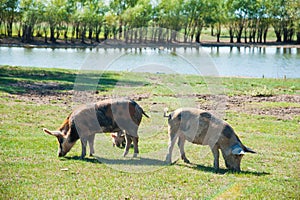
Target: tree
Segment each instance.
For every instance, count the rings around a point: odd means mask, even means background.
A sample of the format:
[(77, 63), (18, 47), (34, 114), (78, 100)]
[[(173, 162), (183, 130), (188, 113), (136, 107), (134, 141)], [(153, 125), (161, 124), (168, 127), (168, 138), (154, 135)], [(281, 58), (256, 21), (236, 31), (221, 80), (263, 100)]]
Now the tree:
[[(45, 20), (49, 25), (50, 29), (50, 41), (54, 43), (59, 36), (59, 31), (60, 27), (62, 27), (64, 22), (68, 21), (68, 15), (66, 7), (67, 3), (67, 0), (50, 0), (48, 4), (46, 4), (45, 10), (44, 14)], [(57, 32), (58, 37), (55, 37), (55, 29)]]
[(207, 10), (210, 12), (206, 14), (204, 18), (206, 25), (210, 25), (212, 29), (212, 37), (213, 35), (213, 28), (216, 27), (216, 30), (217, 42), (220, 42), (221, 29), (223, 24), (225, 24), (226, 20), (226, 13), (227, 11), (225, 6), (225, 2), (222, 0), (212, 0), (207, 2)]
[(33, 41), (33, 37), (34, 27), (39, 20), (41, 20), (42, 13), (40, 12), (43, 10), (44, 6), (41, 1), (27, 0), (21, 0), (20, 5), (20, 9), (22, 17), (22, 42), (27, 43), (29, 43)]
[(85, 3), (81, 13), (80, 12), (80, 17), (79, 17), (81, 22), (82, 32), (81, 37), (82, 35), (82, 41), (80, 42), (84, 43), (84, 41), (86, 29), (88, 29), (88, 38), (92, 41), (93, 32), (95, 32), (96, 36), (96, 41), (99, 42), (99, 34), (100, 34), (104, 19), (104, 14), (107, 9), (106, 8), (103, 1), (94, 0), (90, 0), (86, 2)]
[[(137, 4), (138, 0), (112, 0), (110, 3), (110, 9), (111, 7), (110, 13), (108, 18), (111, 19), (112, 16), (116, 16), (115, 17), (118, 22), (118, 26), (117, 27), (113, 26), (112, 29), (113, 33), (115, 31), (119, 32), (119, 38), (123, 37), (122, 36), (122, 33), (126, 33), (126, 25), (122, 17), (125, 11), (128, 9), (133, 7)], [(115, 39), (116, 38), (116, 34), (114, 34)], [(125, 31), (122, 30), (125, 29)]]
[(284, 42), (288, 42), (292, 41), (292, 38), (296, 31), (296, 30), (299, 31), (299, 27), (300, 13), (299, 8), (300, 4), (299, 1), (295, 0), (274, 0), (271, 5), (270, 12), (271, 22), (275, 32), (277, 38), (277, 42), (281, 42), (282, 41), (282, 37), (283, 35), (283, 40)]
[(247, 18), (249, 14), (249, 10), (248, 6), (250, 5), (250, 2), (246, 1), (234, 0), (232, 6), (232, 13), (233, 11), (235, 15), (234, 30), (236, 36), (237, 42), (237, 43), (241, 43), (242, 33), (243, 33), (243, 29), (247, 27)]
[(177, 36), (177, 32), (178, 32), (183, 28), (185, 20), (184, 11), (183, 13), (184, 4), (183, 0), (174, 0), (176, 1), (168, 0), (162, 0), (158, 6), (157, 7), (157, 25), (162, 28), (162, 27), (166, 29), (158, 29), (158, 34), (157, 32), (158, 40), (160, 41), (164, 41), (171, 42), (176, 40)]
[(15, 20), (15, 18), (18, 14), (19, 0), (1, 0), (0, 3), (0, 25), (2, 24), (6, 24), (5, 28), (6, 32), (5, 30), (4, 34), (10, 37), (12, 36), (12, 32), (13, 24)]
[(140, 44), (143, 40), (143, 38), (147, 36), (147, 30), (148, 24), (151, 19), (152, 9), (152, 7), (150, 3), (150, 0), (139, 0), (136, 5), (133, 7), (128, 8), (123, 14), (122, 16), (122, 20), (125, 26), (126, 26), (124, 35), (126, 43), (129, 39), (130, 37), (131, 41), (132, 43), (133, 41), (133, 37), (135, 42), (139, 42)]
[(201, 0), (188, 0), (185, 5), (184, 8), (185, 12), (188, 17), (188, 24), (185, 25), (185, 34), (187, 34), (191, 39), (192, 42), (195, 37), (195, 41), (198, 43), (200, 43), (200, 38), (203, 26), (205, 25), (205, 18), (207, 15), (209, 11), (207, 9), (207, 2), (209, 1)]
[(119, 25), (118, 19), (119, 17), (113, 13), (109, 11), (109, 13), (108, 11), (104, 17), (104, 40), (106, 40), (112, 36), (113, 34), (114, 39), (116, 39), (118, 31), (118, 23)]

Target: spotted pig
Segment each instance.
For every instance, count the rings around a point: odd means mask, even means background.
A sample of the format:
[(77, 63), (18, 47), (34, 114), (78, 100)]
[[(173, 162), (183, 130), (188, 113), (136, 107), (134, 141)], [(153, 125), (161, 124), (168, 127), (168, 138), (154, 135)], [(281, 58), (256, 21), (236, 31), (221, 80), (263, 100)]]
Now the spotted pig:
[(195, 144), (202, 145), (209, 145), (213, 154), (214, 158), (214, 167), (217, 171), (219, 168), (219, 148), (221, 151), (227, 168), (236, 171), (240, 171), (240, 166), (241, 160), (245, 152), (254, 153), (254, 151), (242, 144), (242, 143), (230, 125), (224, 121), (217, 118), (210, 113), (209, 112), (194, 108), (180, 108), (168, 115), (166, 113), (166, 109), (164, 116), (168, 118), (168, 122), (169, 144), (168, 153), (166, 157), (166, 162), (171, 162), (172, 155), (172, 151), (175, 143), (178, 137), (178, 145), (181, 153), (181, 157), (186, 163), (190, 163), (185, 154), (184, 145), (186, 140)]
[(138, 128), (142, 119), (142, 115), (149, 117), (135, 101), (131, 100), (116, 100), (110, 99), (91, 104), (84, 105), (71, 112), (57, 131), (51, 131), (45, 128), (42, 130), (48, 134), (57, 137), (59, 143), (58, 154), (59, 157), (65, 156), (71, 149), (78, 139), (80, 139), (82, 148), (81, 158), (85, 158), (87, 142), (89, 143), (90, 151), (90, 155), (94, 154), (94, 142), (95, 134), (98, 133), (115, 132), (124, 131), (126, 142), (125, 150), (123, 156), (127, 155), (132, 142), (134, 145), (134, 158), (139, 154), (138, 145)]

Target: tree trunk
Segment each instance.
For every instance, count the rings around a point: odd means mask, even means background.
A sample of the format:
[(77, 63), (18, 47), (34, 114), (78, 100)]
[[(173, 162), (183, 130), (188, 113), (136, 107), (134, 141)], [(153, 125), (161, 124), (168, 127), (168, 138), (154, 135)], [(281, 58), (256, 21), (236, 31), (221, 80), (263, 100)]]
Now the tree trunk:
[(76, 27), (76, 39), (79, 39), (79, 30), (80, 32), (79, 28), (79, 24), (77, 24)]
[(195, 39), (196, 41), (196, 43), (200, 43), (200, 39), (201, 31), (198, 30), (196, 33)]
[(129, 35), (129, 31), (127, 27), (124, 27), (124, 35), (125, 43), (128, 43)]
[(252, 32), (251, 38), (253, 39), (249, 42), (254, 42), (255, 44), (256, 38), (256, 28), (254, 28)]
[(288, 29), (289, 28), (285, 27), (283, 29), (283, 42), (287, 42), (288, 40)]
[(74, 39), (76, 31), (76, 30), (75, 26), (73, 26), (71, 34), (71, 43), (74, 43)]
[(148, 41), (148, 28), (146, 26), (145, 30), (144, 39), (144, 43), (147, 43)]
[(281, 36), (281, 30), (280, 32), (275, 30), (276, 40), (276, 42), (281, 42), (282, 41)]
[(268, 27), (266, 27), (263, 34), (263, 40), (265, 44), (267, 41), (266, 42), (267, 38)]
[(236, 39), (237, 37), (237, 43), (241, 43), (242, 34), (243, 28), (240, 28), (237, 33)]
[(231, 43), (235, 42), (233, 40), (234, 36), (233, 29), (232, 27), (229, 27), (230, 43)]
[(60, 35), (60, 29), (58, 28), (56, 28), (56, 40), (59, 39)]
[(86, 31), (86, 27), (84, 27), (82, 28), (81, 37), (81, 43), (85, 44), (85, 39)]
[(138, 34), (139, 36), (138, 32), (138, 28), (135, 28), (134, 31), (134, 43), (138, 43)]
[(218, 23), (217, 28), (217, 35), (216, 33), (217, 38), (217, 42), (220, 42), (221, 26), (221, 23)]
[(108, 38), (109, 32), (109, 30), (106, 25), (104, 28), (104, 40), (107, 40)]
[(32, 41), (32, 27), (29, 25), (24, 25), (23, 30), (22, 42), (27, 43), (33, 42)]
[(68, 35), (67, 37), (68, 30), (68, 26), (67, 26), (64, 32), (64, 35), (65, 43), (68, 43)]
[(161, 42), (162, 40), (162, 28), (159, 28), (158, 33), (158, 42)]
[(89, 27), (89, 30), (88, 39), (92, 40), (93, 28), (94, 27)]
[(185, 27), (184, 32), (184, 43), (188, 42), (187, 41), (188, 36), (187, 31), (187, 27)]
[(50, 41), (53, 43), (55, 43), (56, 40), (54, 34), (55, 36), (55, 28), (52, 26), (50, 26)]
[(13, 23), (11, 22), (9, 22), (7, 26), (7, 33), (8, 37), (12, 37), (12, 31)]
[(276, 42), (282, 42), (282, 24), (281, 22), (277, 20), (278, 21), (274, 21), (272, 25), (273, 26), (276, 37)]
[(21, 22), (18, 29), (18, 37), (21, 38), (21, 26), (22, 28)]
[(245, 27), (244, 32), (244, 42), (247, 43), (247, 29)]
[(122, 38), (122, 34), (123, 30), (122, 26), (122, 22), (120, 19), (119, 28), (119, 40), (123, 39)]
[(47, 43), (48, 43), (47, 36), (47, 29), (48, 28), (44, 27), (44, 42)]
[(95, 38), (96, 36), (95, 40), (96, 38), (96, 42), (100, 43), (100, 38), (99, 38), (101, 31), (101, 26), (97, 26), (96, 29), (96, 33)]
[(139, 28), (139, 43), (141, 44), (143, 40), (143, 29), (141, 28)]

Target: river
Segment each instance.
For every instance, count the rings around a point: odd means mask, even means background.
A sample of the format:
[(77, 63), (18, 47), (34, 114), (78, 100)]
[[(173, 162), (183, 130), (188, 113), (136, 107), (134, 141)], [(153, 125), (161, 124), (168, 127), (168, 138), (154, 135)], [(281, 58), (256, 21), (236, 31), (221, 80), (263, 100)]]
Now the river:
[(172, 48), (171, 49), (165, 48), (105, 48), (88, 48), (84, 49), (78, 48), (54, 48), (33, 48), (11, 47), (0, 47), (0, 65), (25, 66), (52, 68), (61, 68), (83, 70), (91, 70), (128, 71), (159, 73), (169, 73), (192, 74), (219, 76), (241, 77), (296, 78), (300, 78), (300, 48), (266, 47), (228, 47)]

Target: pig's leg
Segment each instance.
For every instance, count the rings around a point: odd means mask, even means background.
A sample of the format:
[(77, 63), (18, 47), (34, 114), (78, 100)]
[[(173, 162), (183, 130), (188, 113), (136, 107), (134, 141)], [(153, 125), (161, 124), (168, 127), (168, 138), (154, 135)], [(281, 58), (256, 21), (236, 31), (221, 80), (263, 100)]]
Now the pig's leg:
[(170, 133), (169, 135), (170, 139), (169, 140), (168, 153), (166, 157), (166, 162), (171, 163), (172, 156), (172, 152), (177, 138), (178, 136), (178, 134), (174, 134)]
[(131, 145), (132, 141), (131, 136), (126, 133), (125, 135), (126, 143), (126, 144), (123, 156), (125, 157), (128, 153), (129, 151), (129, 149)]
[(94, 156), (93, 155), (95, 151), (94, 150), (94, 142), (95, 134), (93, 134), (88, 137), (88, 141), (90, 149), (90, 156)]
[(217, 145), (214, 145), (213, 148), (211, 148), (214, 158), (214, 166), (215, 170), (219, 170), (219, 149)]
[(138, 147), (138, 137), (132, 137), (132, 139), (134, 147), (134, 152), (133, 157), (137, 157), (139, 152)]
[(81, 156), (82, 160), (85, 156), (86, 154), (87, 138), (81, 138), (82, 151)]
[(190, 163), (190, 161), (186, 158), (184, 149), (185, 139), (184, 135), (180, 135), (178, 141), (178, 145), (180, 150), (181, 156), (181, 157), (184, 161), (186, 163)]

